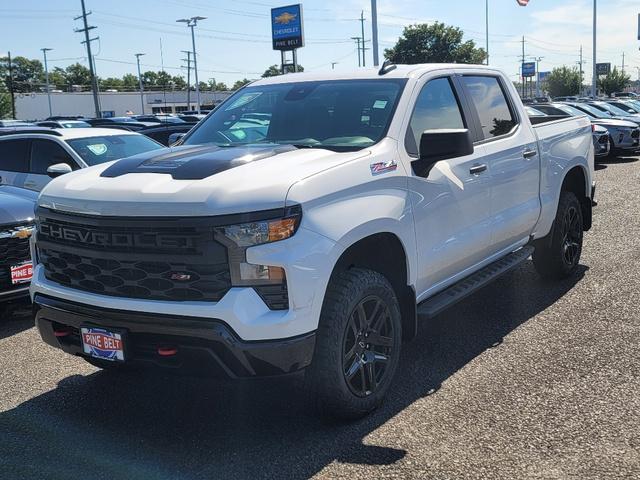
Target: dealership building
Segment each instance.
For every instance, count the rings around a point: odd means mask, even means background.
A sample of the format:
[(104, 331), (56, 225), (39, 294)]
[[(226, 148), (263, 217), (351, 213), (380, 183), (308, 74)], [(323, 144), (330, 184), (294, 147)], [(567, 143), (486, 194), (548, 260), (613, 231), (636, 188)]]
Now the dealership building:
[[(99, 97), (100, 108), (103, 117), (120, 116), (131, 114), (179, 113), (183, 111), (196, 109), (196, 94), (192, 90), (189, 104), (186, 91), (162, 92), (143, 92), (144, 111), (142, 111), (141, 97), (139, 92), (112, 92), (100, 92)], [(95, 117), (95, 110), (92, 92), (51, 92), (52, 115), (57, 116), (74, 116)], [(47, 93), (33, 93), (15, 94), (16, 118), (30, 121), (42, 120), (50, 116)], [(218, 92), (200, 92), (201, 104), (201, 109), (210, 109), (230, 96), (233, 92), (222, 91)]]

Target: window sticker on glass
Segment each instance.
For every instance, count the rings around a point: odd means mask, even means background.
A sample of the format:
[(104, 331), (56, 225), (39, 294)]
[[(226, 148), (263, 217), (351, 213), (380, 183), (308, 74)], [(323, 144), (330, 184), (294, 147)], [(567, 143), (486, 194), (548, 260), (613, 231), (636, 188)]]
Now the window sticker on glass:
[(99, 156), (105, 154), (107, 151), (107, 146), (104, 144), (90, 144), (92, 145), (87, 145), (87, 148), (95, 155)]
[(255, 92), (251, 93), (247, 93), (241, 96), (229, 106), (225, 110), (227, 111), (235, 109), (240, 107), (249, 103), (257, 98), (262, 95), (262, 92)]
[(373, 108), (376, 109), (385, 109), (387, 105), (388, 102), (385, 100), (376, 100), (374, 103)]

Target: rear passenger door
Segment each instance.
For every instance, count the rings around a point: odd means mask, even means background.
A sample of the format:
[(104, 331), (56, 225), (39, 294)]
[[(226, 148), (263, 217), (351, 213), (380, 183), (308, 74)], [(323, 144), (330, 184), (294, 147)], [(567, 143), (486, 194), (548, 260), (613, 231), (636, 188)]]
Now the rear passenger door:
[(491, 201), (492, 235), (492, 251), (496, 253), (528, 238), (537, 221), (540, 211), (539, 188), (539, 177), (540, 167), (537, 140), (528, 120), (520, 117), (507, 86), (500, 75), (482, 74), (464, 74), (458, 78), (469, 101), (482, 137), (475, 144), (484, 148), (485, 162), (490, 166), (492, 196)]
[(23, 187), (28, 175), (29, 167), (29, 154), (30, 140), (26, 139), (0, 139), (0, 185), (10, 185), (19, 187)]
[(40, 191), (52, 179), (48, 176), (47, 169), (53, 165), (63, 163), (68, 164), (73, 170), (78, 169), (78, 165), (68, 152), (60, 145), (56, 141), (45, 139), (32, 139), (31, 146), (29, 172), (24, 183), (24, 187), (36, 191)]

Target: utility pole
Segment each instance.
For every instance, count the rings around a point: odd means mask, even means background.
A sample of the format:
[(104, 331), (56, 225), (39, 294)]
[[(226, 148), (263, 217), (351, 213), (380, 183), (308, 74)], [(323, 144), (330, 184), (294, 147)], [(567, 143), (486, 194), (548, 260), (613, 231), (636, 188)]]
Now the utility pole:
[(583, 49), (582, 45), (580, 46), (580, 50), (579, 57), (580, 59), (578, 63), (580, 71), (580, 94), (582, 95), (583, 82), (583, 78), (584, 72), (583, 64), (587, 63), (583, 58)]
[(146, 55), (143, 53), (136, 53), (135, 55), (137, 63), (137, 67), (139, 83), (139, 87), (141, 106), (141, 115), (145, 115), (144, 106), (143, 83), (141, 74), (140, 63), (140, 56)]
[(486, 43), (486, 65), (489, 65), (489, 0), (485, 0), (485, 11)]
[(362, 36), (362, 67), (366, 66), (365, 53), (365, 35), (364, 24), (365, 20), (363, 11), (361, 11), (361, 17), (360, 17)]
[(53, 49), (49, 48), (42, 48), (41, 51), (43, 52), (44, 58), (45, 76), (48, 101), (49, 113), (49, 117), (53, 116), (52, 115), (52, 109), (49, 80), (49, 76), (47, 60), (47, 51), (51, 51)]
[(596, 41), (597, 35), (597, 0), (593, 0), (593, 57), (592, 61), (593, 63), (591, 95), (595, 100), (597, 93), (597, 58), (596, 49), (597, 45)]
[(351, 39), (356, 41), (357, 43), (358, 62), (358, 67), (361, 67), (361, 58), (360, 37), (351, 37)]
[(86, 12), (85, 4), (84, 0), (81, 0), (82, 11), (82, 15), (74, 18), (74, 20), (83, 19), (84, 28), (73, 30), (78, 33), (85, 33), (85, 41), (81, 43), (86, 43), (87, 53), (89, 64), (92, 88), (96, 118), (101, 118), (101, 114), (98, 96), (98, 88), (93, 63), (93, 58), (91, 50), (91, 41), (94, 40), (89, 38), (89, 31), (96, 28), (95, 26), (88, 26), (87, 17), (91, 12)]
[(540, 97), (540, 79), (539, 62), (545, 57), (533, 57), (536, 63), (536, 96)]
[(622, 55), (622, 73), (624, 76), (625, 68), (625, 52), (623, 52)]
[(14, 95), (13, 74), (11, 55), (8, 51), (8, 59), (9, 81), (9, 89), (11, 98), (12, 114), (12, 119), (16, 119), (15, 99)]
[(196, 16), (187, 19), (178, 19), (177, 22), (186, 23), (189, 28), (191, 28), (194, 71), (195, 80), (196, 88), (196, 97), (197, 105), (196, 110), (199, 115), (200, 113), (201, 107), (199, 82), (198, 78), (197, 61), (197, 57), (195, 39), (195, 34), (194, 30), (197, 25), (197, 21), (206, 19), (206, 17)]
[(182, 51), (182, 53), (186, 53), (187, 55), (187, 59), (182, 60), (187, 62), (187, 110), (191, 110), (190, 101), (190, 81), (191, 59), (191, 51)]
[(333, 71), (335, 69), (335, 65), (339, 63), (340, 62), (331, 62), (331, 66)]
[(371, 0), (372, 25), (372, 31), (373, 53), (373, 62), (376, 67), (379, 65), (378, 40), (377, 12), (377, 0)]
[(525, 84), (525, 78), (523, 68), (525, 60), (525, 38), (523, 35), (522, 40), (522, 60), (521, 64), (522, 84), (522, 96), (524, 99), (526, 95)]

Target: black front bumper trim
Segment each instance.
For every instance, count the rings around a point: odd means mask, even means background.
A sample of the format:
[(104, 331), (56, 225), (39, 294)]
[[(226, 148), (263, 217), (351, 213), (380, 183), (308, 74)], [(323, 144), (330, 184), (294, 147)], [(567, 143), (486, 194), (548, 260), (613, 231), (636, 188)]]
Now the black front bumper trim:
[[(223, 321), (214, 319), (143, 313), (95, 307), (37, 294), (34, 300), (34, 318), (42, 339), (48, 344), (74, 355), (83, 355), (79, 329), (81, 325), (94, 325), (106, 328), (123, 329), (127, 331), (127, 361), (137, 365), (163, 367), (183, 372), (235, 378), (284, 375), (303, 369), (311, 363), (315, 345), (315, 332), (285, 339), (258, 341), (244, 341)], [(175, 356), (167, 357), (158, 355), (158, 348), (168, 346), (176, 347), (178, 352)], [(54, 331), (67, 330), (70, 334), (56, 338)]]

